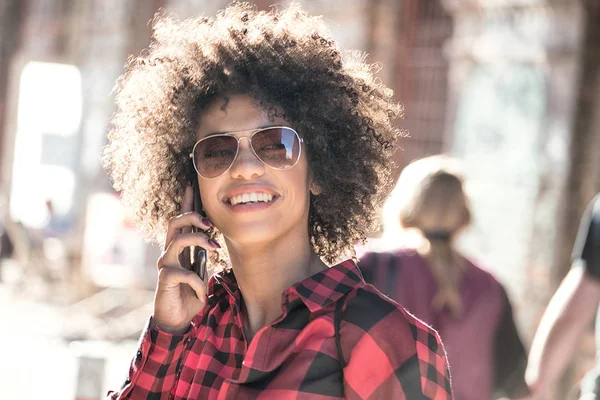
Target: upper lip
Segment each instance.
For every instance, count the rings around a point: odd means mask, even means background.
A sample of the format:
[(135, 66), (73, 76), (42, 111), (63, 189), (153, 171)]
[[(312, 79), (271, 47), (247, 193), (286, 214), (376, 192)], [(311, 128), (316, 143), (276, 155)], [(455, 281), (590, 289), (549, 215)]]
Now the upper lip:
[(238, 186), (228, 191), (224, 197), (223, 201), (227, 202), (230, 199), (234, 196), (239, 195), (254, 193), (265, 193), (270, 194), (273, 196), (277, 196), (278, 194), (276, 191), (268, 186), (262, 185), (258, 185), (254, 184), (252, 185), (248, 185)]

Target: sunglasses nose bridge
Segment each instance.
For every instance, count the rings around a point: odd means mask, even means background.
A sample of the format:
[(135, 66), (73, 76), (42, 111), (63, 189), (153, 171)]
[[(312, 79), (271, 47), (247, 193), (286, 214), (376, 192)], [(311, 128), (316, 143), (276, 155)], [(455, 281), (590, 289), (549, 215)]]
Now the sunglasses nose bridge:
[[(251, 137), (247, 136), (239, 137), (236, 139), (238, 144), (235, 158), (232, 162), (230, 168), (234, 174), (245, 175), (248, 171), (246, 170), (254, 170), (253, 174), (257, 173), (254, 169), (264, 167), (264, 163), (257, 155), (252, 145)], [(247, 145), (242, 144), (242, 139), (247, 139)]]
[(245, 139), (247, 140), (250, 146), (251, 146), (251, 137), (249, 136), (245, 136), (237, 138), (238, 140), (238, 145), (241, 145), (242, 140)]
[(247, 149), (250, 150), (252, 149), (250, 138), (246, 136), (237, 138), (237, 153), (238, 157), (241, 151), (242, 151), (244, 147), (242, 143), (244, 139), (247, 139), (248, 143), (247, 145)]
[(245, 139), (247, 140), (247, 150), (251, 152), (252, 155), (260, 161), (261, 161), (256, 152), (252, 144), (252, 136), (245, 136), (237, 138), (238, 144), (238, 148), (237, 153), (238, 157), (239, 155), (242, 150), (242, 140)]

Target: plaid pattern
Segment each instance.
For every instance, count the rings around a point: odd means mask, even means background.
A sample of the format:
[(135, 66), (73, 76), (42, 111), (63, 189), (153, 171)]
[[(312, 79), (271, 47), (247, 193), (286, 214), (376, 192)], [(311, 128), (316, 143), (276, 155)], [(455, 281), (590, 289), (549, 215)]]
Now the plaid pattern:
[[(271, 324), (262, 328), (248, 345), (243, 332), (240, 311), (241, 295), (231, 270), (212, 277), (209, 283), (209, 304), (194, 319), (190, 329), (185, 335), (173, 335), (147, 326), (140, 339), (139, 350), (131, 365), (128, 377), (120, 391), (107, 394), (109, 399), (338, 399), (452, 399), (449, 373), (444, 349), (436, 332), (409, 314), (401, 307), (384, 296), (371, 285), (366, 285), (355, 263), (346, 261), (296, 284), (282, 294), (282, 316)], [(344, 301), (340, 333), (340, 341), (346, 367), (342, 370), (334, 335), (334, 312), (337, 301)]]

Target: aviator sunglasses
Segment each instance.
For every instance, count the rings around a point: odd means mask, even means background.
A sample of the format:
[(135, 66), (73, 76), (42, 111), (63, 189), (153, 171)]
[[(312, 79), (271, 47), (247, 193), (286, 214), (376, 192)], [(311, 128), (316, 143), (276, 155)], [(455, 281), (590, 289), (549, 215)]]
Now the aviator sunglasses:
[(275, 126), (253, 130), (250, 135), (238, 138), (232, 133), (215, 134), (204, 138), (196, 142), (190, 155), (196, 172), (201, 176), (208, 179), (217, 177), (229, 170), (235, 161), (239, 152), (240, 143), (241, 139), (248, 139), (252, 151), (256, 158), (268, 167), (278, 170), (285, 170), (295, 167), (301, 155), (301, 144), (303, 140), (293, 128), (281, 126)]

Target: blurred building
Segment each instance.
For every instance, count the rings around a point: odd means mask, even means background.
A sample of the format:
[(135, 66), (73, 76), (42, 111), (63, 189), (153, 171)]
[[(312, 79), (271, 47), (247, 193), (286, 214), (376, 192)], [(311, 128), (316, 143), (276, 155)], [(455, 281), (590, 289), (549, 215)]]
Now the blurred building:
[[(322, 14), (343, 47), (367, 50), (373, 62), (383, 63), (379, 78), (396, 90), (396, 98), (405, 105), (405, 118), (400, 124), (408, 133), (396, 155), (400, 168), (417, 157), (446, 151), (465, 161), (476, 223), (464, 243), (467, 252), (490, 266), (511, 292), (525, 338), (530, 339), (548, 299), (569, 266), (569, 257), (582, 209), (600, 187), (600, 2), (591, 0), (306, 0), (301, 2), (310, 13)], [(86, 211), (91, 194), (112, 192), (99, 160), (113, 106), (111, 90), (129, 54), (138, 54), (150, 41), (149, 19), (161, 8), (183, 18), (203, 13), (212, 14), (229, 2), (219, 0), (0, 0), (0, 202), (2, 215), (9, 214), (8, 205), (23, 209), (34, 220), (44, 221), (43, 204), (48, 198), (57, 202), (57, 211), (69, 221), (80, 249), (83, 245)], [(36, 106), (21, 105), (26, 84), (45, 90)], [(141, 259), (151, 276), (154, 272), (154, 252), (149, 248)], [(40, 62), (74, 67), (62, 72), (48, 67)], [(53, 91), (51, 82), (64, 82), (62, 91)], [(270, 1), (256, 0), (257, 7), (268, 9)], [(37, 112), (35, 107), (48, 107), (53, 113)], [(55, 121), (45, 125), (40, 117)]]

